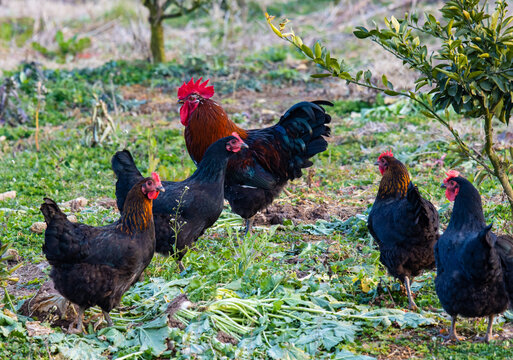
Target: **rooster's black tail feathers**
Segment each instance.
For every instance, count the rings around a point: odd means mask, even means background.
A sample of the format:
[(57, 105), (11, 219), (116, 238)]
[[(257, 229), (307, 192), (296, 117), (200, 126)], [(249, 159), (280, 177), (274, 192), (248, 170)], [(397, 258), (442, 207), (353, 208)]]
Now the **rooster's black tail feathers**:
[(326, 124), (331, 123), (331, 116), (327, 114), (321, 105), (328, 106), (333, 106), (333, 103), (323, 100), (319, 100), (311, 102), (301, 102), (294, 105), (282, 116), (278, 124), (285, 130), (281, 135), (284, 150), (288, 151), (290, 155), (290, 159), (288, 167), (288, 177), (290, 181), (303, 175), (301, 169), (309, 167), (313, 164), (309, 159), (313, 156), (326, 150), (328, 144), (324, 137), (330, 136), (330, 129)]
[(143, 177), (137, 168), (131, 154), (127, 149), (122, 151), (118, 151), (112, 158), (111, 162), (112, 168), (117, 177), (116, 188), (116, 193), (117, 205), (120, 212), (122, 212), (126, 196), (130, 190), (137, 182), (143, 178)]

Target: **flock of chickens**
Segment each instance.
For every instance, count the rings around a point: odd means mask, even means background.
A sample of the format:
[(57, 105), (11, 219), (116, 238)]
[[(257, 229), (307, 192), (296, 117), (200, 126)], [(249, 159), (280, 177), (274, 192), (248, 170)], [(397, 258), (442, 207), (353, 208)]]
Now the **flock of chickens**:
[[(181, 260), (187, 250), (221, 215), (225, 198), (229, 201), (232, 210), (246, 220), (246, 234), (251, 230), (251, 217), (274, 201), (288, 181), (300, 177), (303, 169), (312, 166), (310, 158), (327, 149), (331, 118), (322, 107), (333, 105), (327, 101), (301, 102), (291, 107), (273, 127), (246, 131), (233, 123), (219, 104), (210, 99), (214, 94), (214, 88), (201, 79), (183, 84), (178, 91), (181, 123), (185, 126), (185, 138), (187, 149), (197, 168), (193, 175), (181, 182), (162, 182), (156, 172), (146, 179), (141, 175), (129, 150), (118, 151), (112, 158), (112, 168), (117, 177), (116, 194), (120, 217), (115, 223), (101, 227), (69, 222), (53, 200), (45, 199), (41, 207), (47, 226), (43, 251), (52, 267), (51, 277), (57, 290), (66, 298), (79, 306), (79, 317), (67, 330), (71, 333), (83, 332), (83, 314), (88, 307), (99, 305), (108, 324), (113, 325), (108, 313), (119, 303), (122, 296), (139, 278), (152, 259), (154, 252), (176, 256), (179, 268), (184, 270)], [(432, 204), (421, 196), (403, 164), (389, 150), (380, 155), (376, 163), (382, 176), (377, 196), (368, 219), (368, 230), (379, 246), (381, 260), (391, 275), (405, 283), (410, 309), (416, 309), (410, 284), (423, 270), (437, 268), (435, 287), (440, 303), (453, 319), (449, 339), (459, 339), (455, 329), (456, 316), (473, 317), (489, 316), (489, 325), (485, 341), (492, 339), (493, 318), (513, 304), (513, 238), (509, 236), (496, 236), (485, 223), (480, 196), (475, 187), (455, 171), (450, 171), (443, 183), (447, 199), (454, 202), (451, 220), (445, 232), (440, 237), (438, 212)]]

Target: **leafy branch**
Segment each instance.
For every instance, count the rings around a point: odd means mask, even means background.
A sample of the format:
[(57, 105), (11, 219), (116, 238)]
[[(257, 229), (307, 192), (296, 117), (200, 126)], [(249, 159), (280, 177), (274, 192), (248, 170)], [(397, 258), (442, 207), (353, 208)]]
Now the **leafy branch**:
[[(311, 75), (316, 78), (336, 77), (356, 85), (373, 89), (391, 96), (405, 96), (422, 106), (424, 115), (439, 122), (449, 130), (461, 151), (484, 168), (488, 174), (499, 180), (508, 199), (513, 214), (513, 190), (509, 177), (512, 170), (511, 152), (498, 153), (495, 148), (493, 135), (494, 119), (508, 125), (513, 108), (513, 71), (511, 64), (513, 57), (513, 17), (507, 15), (507, 3), (502, 0), (496, 1), (495, 10), (490, 14), (486, 12), (486, 2), (480, 6), (479, 0), (450, 0), (441, 9), (444, 25), (431, 14), (425, 14), (425, 21), (420, 26), (418, 16), (407, 14), (401, 20), (394, 17), (385, 20), (385, 28), (381, 29), (377, 25), (371, 30), (361, 26), (354, 29), (354, 35), (362, 40), (368, 38), (402, 61), (404, 65), (419, 72), (414, 91), (397, 91), (384, 74), (382, 78), (383, 87), (373, 83), (371, 71), (360, 71), (352, 75), (344, 61), (331, 57), (330, 51), (318, 41), (310, 48), (292, 30), (285, 31), (288, 19), (276, 26), (272, 23), (274, 18), (266, 14), (267, 21), (276, 35), (292, 44), (327, 73)], [(468, 146), (450, 124), (448, 114), (449, 107), (466, 117), (483, 119), (485, 156), (480, 152)], [(420, 43), (419, 33), (427, 35), (441, 43), (440, 48), (432, 51)], [(440, 115), (440, 110), (445, 110), (445, 116)]]

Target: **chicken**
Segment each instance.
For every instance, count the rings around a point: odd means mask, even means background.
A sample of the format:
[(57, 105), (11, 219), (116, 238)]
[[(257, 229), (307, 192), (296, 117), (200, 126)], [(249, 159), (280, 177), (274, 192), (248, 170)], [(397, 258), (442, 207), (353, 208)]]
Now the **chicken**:
[(268, 128), (249, 130), (242, 129), (229, 119), (222, 107), (211, 99), (214, 94), (214, 86), (207, 86), (208, 80), (202, 83), (201, 78), (195, 82), (191, 79), (189, 83), (184, 83), (178, 90), (179, 101), (182, 105), (180, 111), (181, 122), (185, 127), (184, 135), (188, 152), (195, 163), (199, 163), (209, 145), (224, 136), (237, 132), (250, 148), (230, 159), (227, 168), (225, 186), (225, 197), (229, 202), (233, 211), (246, 220), (246, 235), (251, 227), (251, 218), (259, 211), (266, 208), (280, 193), (288, 181), (301, 177), (302, 169), (312, 166), (311, 157), (326, 150), (328, 142), (323, 138), (330, 135), (330, 128), (326, 125), (332, 120), (321, 105), (333, 105), (327, 101), (300, 102), (294, 105), (283, 115), (278, 123)]
[[(162, 182), (166, 192), (155, 201), (153, 210), (156, 232), (156, 251), (165, 255), (176, 255), (179, 268), (183, 271), (184, 267), (181, 261), (187, 250), (204, 232), (208, 228), (213, 225), (220, 215), (224, 205), (223, 191), (226, 168), (228, 160), (241, 150), (248, 147), (240, 138), (236, 132), (234, 135), (222, 138), (209, 147), (193, 175), (181, 182)], [(112, 167), (118, 179), (116, 186), (116, 196), (119, 209), (123, 209), (127, 190), (142, 177), (135, 164), (130, 152), (126, 150), (115, 153), (112, 159)]]
[(461, 340), (456, 331), (456, 322), (458, 314), (464, 317), (480, 317), (487, 316), (489, 321), (486, 336), (482, 339), (487, 342), (492, 339), (493, 321), (495, 315), (502, 313), (512, 304), (513, 286), (513, 237), (505, 235), (498, 236), (491, 232), (491, 224), (487, 226), (484, 218), (480, 194), (474, 186), (456, 171), (450, 170), (442, 186), (446, 188), (445, 194), (447, 199), (454, 202), (451, 218), (448, 226), (435, 247), (435, 254), (437, 269), (437, 276), (435, 280), (435, 286), (436, 292), (444, 309), (452, 318), (451, 330), (446, 338), (453, 340)]
[(410, 181), (410, 177), (404, 164), (394, 158), (392, 152), (388, 151), (380, 155), (376, 163), (382, 176), (376, 198), (368, 218), (368, 230), (378, 244), (380, 252), (380, 261), (387, 269), (390, 274), (404, 283), (409, 301), (409, 309), (416, 309), (417, 307), (413, 299), (410, 285), (414, 277), (418, 275), (424, 270), (433, 269), (435, 264), (433, 247), (439, 237), (439, 218), (438, 213), (433, 204), (421, 196), (416, 186)]
[(50, 275), (58, 292), (67, 299), (79, 306), (79, 312), (75, 327), (71, 323), (69, 333), (81, 333), (84, 310), (97, 304), (102, 310), (108, 325), (113, 326), (108, 312), (118, 305), (122, 296), (139, 278), (152, 259), (155, 248), (155, 231), (152, 216), (152, 203), (163, 189), (157, 174), (153, 173), (151, 177), (141, 179), (132, 187), (127, 196), (122, 215), (119, 220), (110, 225), (99, 227), (70, 222), (54, 201), (46, 197), (40, 209), (44, 216), (47, 226), (43, 251), (52, 267)]

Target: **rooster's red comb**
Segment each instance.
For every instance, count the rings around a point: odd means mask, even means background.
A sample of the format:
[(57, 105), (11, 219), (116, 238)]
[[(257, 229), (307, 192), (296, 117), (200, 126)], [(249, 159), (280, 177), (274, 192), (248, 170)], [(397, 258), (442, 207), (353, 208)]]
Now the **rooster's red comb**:
[(378, 157), (378, 161), (381, 160), (382, 157), (387, 156), (392, 157), (394, 156), (392, 152), (390, 151), (392, 150), (388, 150), (386, 151), (379, 155), (381, 156)]
[(184, 82), (182, 86), (178, 90), (177, 96), (181, 101), (191, 94), (195, 93), (207, 99), (214, 95), (214, 86), (207, 86), (209, 79), (202, 83), (201, 84), (202, 78), (201, 76), (195, 83), (193, 78), (187, 83)]
[(460, 175), (460, 173), (458, 171), (454, 170), (450, 170), (446, 173), (447, 177), (448, 178), (444, 179), (444, 183), (446, 183), (453, 178), (459, 177)]
[(151, 172), (153, 173), (151, 175), (157, 186), (161, 186), (162, 185), (161, 182), (159, 175), (155, 172)]

